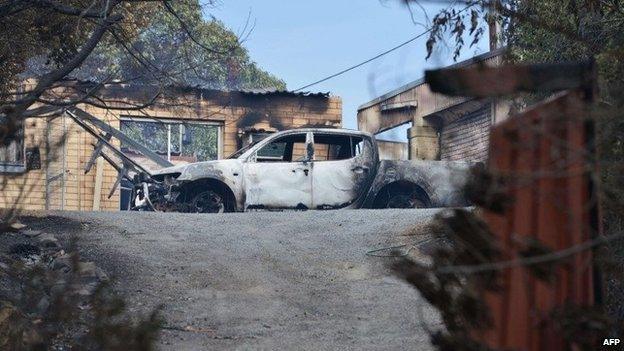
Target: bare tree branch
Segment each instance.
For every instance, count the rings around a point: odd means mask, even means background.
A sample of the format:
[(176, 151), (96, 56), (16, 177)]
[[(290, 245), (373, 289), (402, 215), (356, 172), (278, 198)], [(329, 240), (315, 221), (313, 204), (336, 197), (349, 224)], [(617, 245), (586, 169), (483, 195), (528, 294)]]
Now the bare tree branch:
[(178, 21), (182, 29), (193, 42), (205, 50), (217, 54), (224, 55), (232, 51), (232, 48), (226, 51), (222, 51), (211, 48), (205, 45), (198, 40), (197, 40), (195, 36), (189, 28), (186, 23), (175, 10), (171, 5), (168, 0), (161, 1), (162, 2), (166, 10), (175, 17)]
[[(9, 120), (16, 120), (20, 119), (22, 113), (28, 109), (49, 87), (57, 81), (65, 77), (82, 64), (95, 48), (109, 28), (122, 19), (122, 15), (112, 15), (100, 20), (98, 25), (87, 42), (83, 46), (80, 50), (71, 60), (61, 67), (46, 74), (41, 77), (32, 91), (25, 97), (15, 102), (7, 116)], [(111, 3), (111, 9), (121, 1), (118, 0)]]

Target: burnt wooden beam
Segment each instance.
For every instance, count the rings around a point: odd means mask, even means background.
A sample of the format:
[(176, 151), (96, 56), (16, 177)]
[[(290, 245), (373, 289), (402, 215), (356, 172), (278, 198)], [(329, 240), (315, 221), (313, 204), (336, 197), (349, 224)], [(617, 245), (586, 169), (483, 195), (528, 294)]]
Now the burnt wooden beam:
[(88, 125), (81, 119), (77, 117), (70, 111), (65, 112), (81, 127), (86, 131), (93, 136), (105, 146), (109, 149), (118, 157), (124, 162), (131, 164), (139, 171), (151, 175), (151, 172), (130, 158), (105, 139), (106, 138)]
[(122, 171), (122, 167), (117, 164), (114, 160), (103, 151), (102, 150), (101, 155), (104, 159), (106, 161), (118, 172)]
[(425, 81), (429, 84), (432, 91), (451, 96), (476, 97), (490, 97), (508, 95), (520, 92), (551, 92), (579, 88), (583, 89), (593, 95), (595, 88), (595, 67), (593, 61), (522, 65), (486, 66), (482, 65), (463, 68), (452, 68), (433, 70), (426, 70), (425, 75)]
[[(102, 151), (101, 155), (105, 161), (106, 161), (119, 173), (124, 173), (123, 177), (129, 181), (133, 182), (133, 178), (131, 177), (130, 176), (129, 172), (123, 172), (123, 168), (124, 166), (128, 166), (128, 164), (123, 165), (121, 166), (117, 164), (114, 160), (103, 151)], [(141, 172), (132, 166), (132, 167), (128, 168), (136, 173)]]
[(117, 187), (121, 184), (121, 180), (125, 178), (129, 180), (129, 169), (133, 166), (131, 165), (130, 165), (125, 162), (123, 162), (123, 167), (118, 172), (118, 174), (115, 181), (110, 190), (107, 198), (110, 199), (116, 191)]
[(50, 114), (62, 114), (63, 110), (63, 108), (56, 106), (44, 105), (46, 106), (40, 106), (36, 108), (26, 110), (22, 115), (24, 118), (33, 117), (39, 117)]
[[(94, 150), (89, 160), (86, 165), (84, 170), (85, 174), (89, 172), (99, 156), (103, 150), (104, 144), (102, 140), (98, 140), (98, 141), (94, 147)], [(112, 135), (108, 133), (106, 133), (103, 137), (106, 141), (110, 142)]]
[(113, 136), (142, 154), (162, 167), (170, 167), (174, 165), (162, 157), (141, 144), (130, 138), (120, 131), (112, 127), (105, 122), (91, 115), (83, 110), (76, 108), (72, 108), (67, 110), (70, 115), (75, 120), (79, 119), (83, 121), (86, 121), (103, 131)]

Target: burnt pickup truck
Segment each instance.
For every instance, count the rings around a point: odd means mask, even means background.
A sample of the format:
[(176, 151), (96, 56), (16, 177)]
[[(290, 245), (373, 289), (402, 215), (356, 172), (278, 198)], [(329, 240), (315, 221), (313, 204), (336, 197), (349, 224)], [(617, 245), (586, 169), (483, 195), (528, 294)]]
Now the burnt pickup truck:
[(316, 209), (367, 208), (417, 208), (459, 206), (467, 205), (460, 191), (468, 173), (469, 164), (464, 162), (424, 161), (400, 161), (380, 160), (376, 141), (372, 134), (352, 130), (311, 128), (281, 131), (238, 151), (226, 159), (181, 165), (162, 169), (136, 178), (133, 194), (134, 210), (148, 210), (211, 213), (255, 210)]

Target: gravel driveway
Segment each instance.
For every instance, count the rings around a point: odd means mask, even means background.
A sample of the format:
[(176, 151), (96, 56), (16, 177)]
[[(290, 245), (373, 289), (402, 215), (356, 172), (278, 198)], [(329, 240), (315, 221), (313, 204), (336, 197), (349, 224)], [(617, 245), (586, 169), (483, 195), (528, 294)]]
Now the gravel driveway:
[(83, 257), (94, 261), (116, 279), (117, 289), (127, 297), (132, 310), (145, 312), (161, 304), (167, 325), (159, 342), (162, 350), (285, 350), (294, 349), (317, 350), (366, 350), (397, 349), (426, 350), (431, 349), (424, 327), (438, 326), (436, 315), (409, 286), (390, 275), (385, 264), (391, 259), (366, 256), (368, 250), (427, 240), (427, 234), (404, 235), (409, 227), (423, 228), (437, 210), (342, 210), (337, 211), (277, 212), (261, 212), (212, 215), (141, 213), (134, 212), (96, 213), (55, 212), (46, 217), (31, 219), (31, 227), (41, 228), (66, 240), (71, 234), (78, 234)]

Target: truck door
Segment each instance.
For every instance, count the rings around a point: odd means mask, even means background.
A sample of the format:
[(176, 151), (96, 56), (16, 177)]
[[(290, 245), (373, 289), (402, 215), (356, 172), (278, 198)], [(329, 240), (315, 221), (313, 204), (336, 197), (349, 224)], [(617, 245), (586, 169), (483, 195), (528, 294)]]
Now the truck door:
[(312, 207), (312, 170), (311, 166), (312, 152), (312, 133), (301, 132), (278, 137), (258, 149), (244, 164), (244, 177), (246, 197), (245, 208), (288, 209), (306, 209)]
[(371, 141), (361, 136), (354, 135), (320, 132), (322, 133), (314, 133), (314, 154), (312, 188), (312, 204), (314, 209), (325, 209), (340, 208), (348, 206), (355, 202), (360, 196), (367, 191), (374, 168), (373, 156), (370, 151), (371, 145), (365, 145)]

